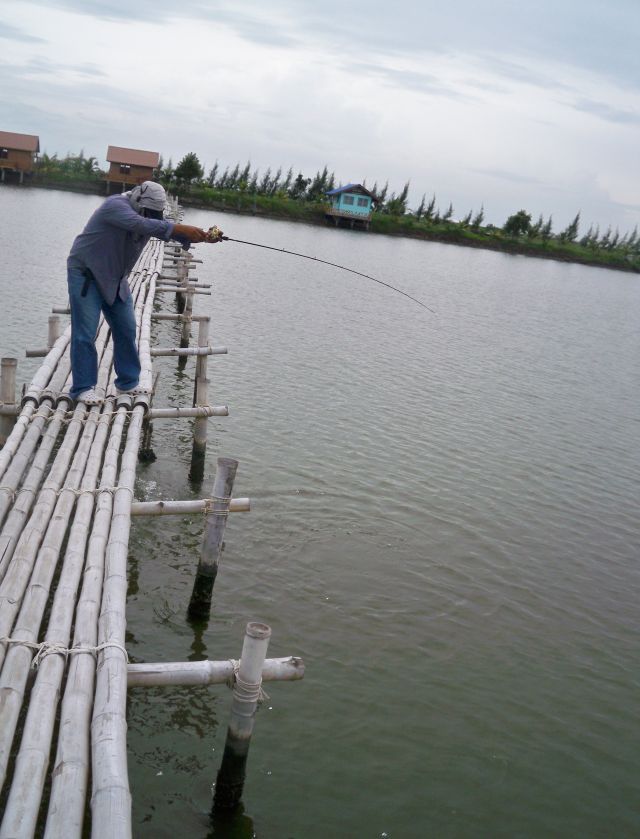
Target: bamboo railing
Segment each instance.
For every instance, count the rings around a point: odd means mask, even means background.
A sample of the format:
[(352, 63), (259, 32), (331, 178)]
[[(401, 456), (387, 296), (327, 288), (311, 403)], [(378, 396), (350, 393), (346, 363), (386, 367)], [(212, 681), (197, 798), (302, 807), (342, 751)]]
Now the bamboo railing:
[[(70, 400), (69, 328), (60, 333), (59, 320), (50, 319), (47, 354), (19, 404), (15, 397), (15, 360), (3, 358), (0, 391), (0, 535), (0, 839), (31, 837), (37, 832), (51, 839), (80, 838), (88, 818), (93, 839), (126, 839), (131, 836), (131, 799), (127, 774), (126, 697), (128, 685), (217, 684), (240, 678), (241, 687), (234, 688), (235, 705), (251, 673), (250, 695), (258, 695), (261, 679), (293, 680), (302, 678), (304, 666), (299, 658), (265, 660), (268, 627), (258, 630), (266, 640), (255, 646), (256, 624), (248, 625), (243, 649), (247, 662), (212, 662), (129, 665), (125, 645), (127, 558), (132, 516), (205, 513), (203, 553), (193, 589), (201, 595), (189, 609), (201, 616), (217, 571), (227, 513), (249, 511), (250, 499), (231, 499), (232, 478), (218, 476), (216, 486), (225, 486), (223, 498), (215, 488), (210, 500), (135, 502), (134, 486), (139, 450), (150, 450), (153, 419), (195, 417), (192, 470), (203, 466), (208, 416), (227, 416), (227, 407), (207, 405), (207, 356), (227, 350), (208, 346), (208, 317), (192, 315), (193, 295), (201, 290), (188, 276), (188, 257), (159, 241), (152, 239), (128, 277), (136, 307), (142, 384), (150, 395), (115, 398), (111, 345), (106, 324), (102, 322), (96, 339), (99, 361), (98, 391), (105, 396), (103, 404), (91, 407)], [(191, 355), (197, 363), (193, 405), (180, 408), (152, 407), (152, 357), (175, 355), (183, 365)], [(178, 315), (153, 315), (157, 318), (182, 320), (180, 348), (151, 349), (151, 320), (157, 290), (170, 290), (181, 296)], [(239, 725), (232, 711), (227, 748), (246, 756), (251, 726)], [(234, 762), (231, 804), (236, 805), (244, 778), (243, 763), (238, 791), (238, 760)], [(199, 324), (197, 347), (189, 347), (191, 320)], [(219, 467), (234, 473), (238, 463), (221, 457)]]

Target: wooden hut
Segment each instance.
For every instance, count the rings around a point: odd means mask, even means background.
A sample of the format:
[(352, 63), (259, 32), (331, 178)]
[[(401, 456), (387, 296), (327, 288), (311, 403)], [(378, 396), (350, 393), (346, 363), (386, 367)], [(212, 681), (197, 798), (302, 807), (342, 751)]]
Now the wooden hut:
[(107, 160), (110, 165), (107, 175), (107, 194), (116, 191), (122, 191), (142, 183), (147, 180), (153, 180), (154, 170), (158, 167), (160, 156), (158, 152), (126, 148), (113, 146), (109, 146), (107, 152)]
[(348, 185), (331, 190), (326, 193), (331, 205), (326, 212), (326, 217), (332, 221), (337, 226), (345, 221), (352, 229), (356, 226), (361, 226), (368, 230), (376, 200), (376, 196), (360, 184), (348, 184)]
[(0, 131), (0, 181), (4, 182), (12, 176), (22, 184), (25, 176), (30, 177), (33, 173), (39, 150), (39, 136)]

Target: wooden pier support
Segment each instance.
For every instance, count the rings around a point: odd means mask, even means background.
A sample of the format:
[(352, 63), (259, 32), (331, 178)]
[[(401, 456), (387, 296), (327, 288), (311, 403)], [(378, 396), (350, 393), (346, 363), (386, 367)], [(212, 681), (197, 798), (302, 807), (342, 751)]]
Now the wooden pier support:
[[(0, 408), (16, 409), (16, 388), (17, 358), (3, 357), (0, 363)], [(0, 446), (4, 444), (12, 429), (15, 423), (15, 417), (8, 410), (7, 414), (0, 415)]]
[(240, 802), (244, 785), (246, 766), (256, 711), (261, 691), (262, 673), (271, 631), (270, 627), (261, 623), (248, 623), (239, 668), (234, 685), (231, 718), (228, 729), (221, 767), (217, 776), (213, 806), (214, 810), (233, 810)]
[[(209, 348), (209, 329), (210, 321), (208, 317), (206, 320), (200, 320), (198, 326), (198, 354), (196, 358), (196, 366), (193, 403), (194, 409), (208, 404), (208, 389), (209, 381), (207, 377), (207, 361), (208, 355), (203, 352)], [(207, 443), (208, 429), (208, 422), (206, 417), (199, 417), (195, 419), (193, 430), (193, 441), (190, 471), (190, 479), (195, 483), (201, 482), (203, 477)]]
[(211, 507), (206, 516), (201, 554), (188, 611), (189, 619), (204, 620), (208, 619), (211, 607), (212, 593), (218, 569), (219, 560), (223, 547), (223, 541), (235, 477), (238, 466), (238, 460), (220, 457), (217, 462), (217, 468), (213, 486)]

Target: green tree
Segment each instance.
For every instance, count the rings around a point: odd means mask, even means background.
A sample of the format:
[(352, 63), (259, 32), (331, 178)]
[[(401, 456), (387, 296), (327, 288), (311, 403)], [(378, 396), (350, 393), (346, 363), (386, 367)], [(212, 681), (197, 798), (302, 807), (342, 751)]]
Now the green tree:
[(529, 238), (534, 239), (539, 236), (541, 231), (544, 224), (544, 220), (542, 214), (540, 214), (537, 221), (529, 227), (527, 234)]
[(210, 170), (209, 174), (207, 178), (207, 184), (211, 187), (215, 187), (216, 183), (216, 179), (219, 166), (217, 159), (215, 163)]
[(289, 197), (298, 200), (304, 198), (308, 186), (310, 182), (310, 179), (304, 178), (303, 174), (299, 172), (292, 185), (289, 191)]
[(576, 240), (578, 232), (580, 217), (580, 213), (579, 211), (573, 220), (559, 235), (559, 239), (564, 242), (573, 242)]
[(467, 227), (470, 225), (473, 213), (471, 209), (466, 216), (459, 223), (462, 228)]
[(420, 220), (424, 214), (426, 207), (426, 195), (424, 192), (420, 204), (416, 210), (414, 214), (417, 220)]
[(552, 215), (550, 215), (548, 220), (543, 226), (540, 231), (540, 237), (546, 242), (551, 238), (553, 234), (552, 229)]
[(524, 210), (520, 210), (508, 218), (503, 227), (503, 232), (511, 236), (519, 236), (527, 233), (531, 226), (531, 215)]
[(476, 231), (479, 229), (484, 219), (484, 209), (483, 204), (480, 210), (472, 220), (471, 223), (471, 228)]
[[(447, 222), (452, 218), (454, 210), (452, 203), (450, 203), (448, 208), (446, 212), (442, 215), (442, 221)], [(434, 202), (435, 200), (435, 195), (434, 197)]]
[(182, 159), (176, 168), (175, 173), (175, 178), (178, 183), (187, 184), (191, 184), (194, 180), (199, 180), (203, 177), (204, 171), (196, 154), (191, 151)]

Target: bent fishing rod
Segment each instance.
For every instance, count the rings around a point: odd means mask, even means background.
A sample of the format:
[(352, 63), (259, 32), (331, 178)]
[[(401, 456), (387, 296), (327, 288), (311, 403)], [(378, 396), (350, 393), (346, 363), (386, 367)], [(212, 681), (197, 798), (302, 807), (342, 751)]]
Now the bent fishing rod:
[(224, 235), (220, 229), (214, 226), (208, 232), (211, 241), (229, 241), (271, 250), (307, 259), (334, 267), (339, 269), (362, 277), (377, 283), (390, 289), (406, 297), (436, 315), (436, 312), (425, 304), (403, 291), (385, 282), (366, 274), (332, 262), (289, 250), (233, 238)]

